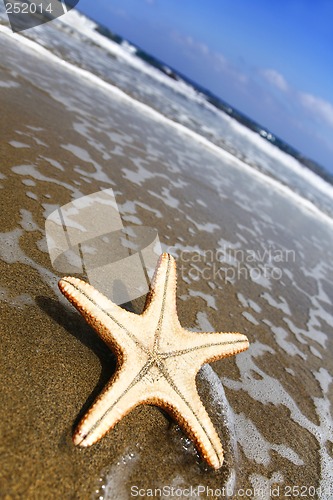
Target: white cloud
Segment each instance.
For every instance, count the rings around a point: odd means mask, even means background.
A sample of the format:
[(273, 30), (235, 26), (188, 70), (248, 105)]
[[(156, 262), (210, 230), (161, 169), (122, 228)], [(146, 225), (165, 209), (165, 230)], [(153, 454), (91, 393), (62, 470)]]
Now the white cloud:
[(179, 35), (175, 32), (173, 35), (175, 39), (183, 45), (190, 49), (200, 53), (204, 55), (208, 55), (210, 54), (210, 50), (207, 45), (194, 39), (190, 36), (187, 36), (183, 37)]
[(261, 75), (265, 78), (267, 82), (276, 87), (280, 90), (284, 92), (286, 92), (289, 90), (289, 86), (287, 82), (283, 76), (277, 71), (273, 69), (267, 69), (261, 71)]
[[(290, 114), (290, 118), (302, 115), (306, 112), (308, 116), (310, 115), (314, 123), (319, 121), (323, 124), (333, 127), (333, 104), (321, 98), (295, 88), (287, 82), (286, 78), (279, 72), (272, 68), (268, 68), (259, 70), (260, 75), (269, 85), (262, 94), (262, 101), (266, 100), (270, 104), (272, 109), (281, 109), (281, 104), (284, 112)], [(181, 48), (186, 57), (195, 60), (201, 65), (204, 61), (214, 72), (216, 77), (218, 75), (228, 81), (238, 85), (238, 89), (248, 92), (252, 88), (253, 90), (257, 78), (253, 79), (251, 74), (247, 74), (230, 61), (221, 53), (213, 50), (204, 43), (190, 36), (184, 36), (174, 31), (172, 34), (174, 40)], [(273, 88), (278, 89), (283, 95), (283, 100), (277, 98), (276, 92), (272, 92)]]
[(298, 102), (304, 110), (311, 113), (312, 117), (316, 117), (318, 121), (324, 122), (333, 128), (333, 104), (321, 98), (308, 93), (293, 89), (289, 86), (285, 78), (280, 73), (273, 69), (260, 70), (261, 77), (262, 75), (265, 79), (265, 80), (283, 92), (289, 94), (289, 98), (291, 97), (294, 102)]
[(248, 82), (248, 77), (232, 64), (226, 58), (222, 53), (212, 50), (205, 44), (189, 36), (183, 36), (175, 32), (172, 35), (174, 40), (183, 48), (183, 50), (187, 57), (198, 60), (198, 56), (199, 56), (209, 63), (216, 73), (224, 73), (239, 83), (244, 84)]
[(320, 120), (324, 120), (327, 124), (333, 127), (333, 105), (329, 102), (319, 97), (306, 93), (300, 93), (299, 96), (301, 104), (304, 108), (316, 115)]

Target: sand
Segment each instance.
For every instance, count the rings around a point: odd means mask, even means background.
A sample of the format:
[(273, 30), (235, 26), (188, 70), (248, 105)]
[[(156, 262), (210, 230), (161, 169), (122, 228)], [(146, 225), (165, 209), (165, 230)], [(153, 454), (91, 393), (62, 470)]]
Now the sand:
[[(275, 189), (231, 157), (199, 144), (164, 121), (158, 121), (123, 99), (19, 46), (1, 34), (0, 41), (2, 55), (0, 101), (1, 117), (1, 291), (1, 382), (0, 498), (132, 498), (141, 488), (141, 498), (151, 498), (149, 489), (169, 487), (184, 489), (203, 486), (201, 498), (225, 498), (228, 485), (230, 497), (239, 498), (247, 487), (245, 498), (270, 498), (269, 489), (286, 498), (290, 487), (301, 487), (313, 498), (330, 498), (332, 453), (333, 333), (332, 308), (332, 226), (279, 189)], [(214, 471), (205, 465), (181, 430), (157, 407), (138, 407), (92, 448), (75, 448), (71, 440), (72, 428), (114, 372), (116, 358), (57, 291), (57, 281), (62, 275), (52, 268), (45, 241), (45, 218), (56, 208), (82, 196), (113, 187), (124, 223), (155, 227), (165, 248), (177, 256), (179, 269), (178, 306), (180, 321), (186, 328), (244, 332), (250, 338), (250, 351), (207, 367), (198, 375), (198, 389), (226, 447), (226, 462), (220, 471)], [(144, 298), (132, 304), (139, 313)], [(219, 384), (223, 382), (227, 403)]]

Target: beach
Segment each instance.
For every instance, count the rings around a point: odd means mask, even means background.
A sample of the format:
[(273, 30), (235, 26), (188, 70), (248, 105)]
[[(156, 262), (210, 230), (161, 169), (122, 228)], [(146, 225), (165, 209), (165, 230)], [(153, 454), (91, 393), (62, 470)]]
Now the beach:
[[(1, 314), (2, 322), (1, 383), (4, 404), (0, 406), (1, 436), (0, 498), (151, 498), (150, 490), (168, 488), (180, 491), (202, 487), (201, 498), (240, 498), (244, 498), (269, 499), (275, 490), (282, 499), (295, 486), (312, 498), (330, 498), (333, 494), (332, 420), (333, 318), (332, 304), (333, 252), (332, 219), (290, 190), (209, 141), (83, 69), (75, 69), (33, 42), (22, 42), (3, 28), (0, 33), (1, 175)], [(46, 244), (45, 221), (52, 211), (75, 199), (112, 187), (124, 225), (156, 227), (164, 249), (176, 257), (178, 269), (178, 314), (183, 327), (199, 331), (237, 331), (248, 336), (251, 348), (242, 354), (204, 366), (197, 378), (198, 390), (225, 448), (225, 463), (218, 472), (209, 468), (177, 425), (158, 408), (145, 405), (134, 410), (95, 445), (84, 450), (74, 446), (71, 438), (74, 426), (115, 371), (115, 357), (80, 316), (61, 295), (56, 284), (62, 275), (53, 268)], [(134, 311), (140, 314), (145, 297), (134, 302)]]

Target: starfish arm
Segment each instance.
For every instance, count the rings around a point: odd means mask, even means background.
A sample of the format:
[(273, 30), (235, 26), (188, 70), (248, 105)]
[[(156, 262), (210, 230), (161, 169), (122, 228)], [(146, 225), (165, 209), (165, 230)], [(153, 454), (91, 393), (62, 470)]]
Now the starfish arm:
[[(224, 454), (222, 444), (207, 412), (200, 399), (193, 379), (188, 379), (187, 383), (179, 385), (174, 382), (168, 374), (167, 386), (169, 385), (167, 389), (154, 403), (161, 407), (170, 414), (183, 430), (188, 437), (192, 439), (197, 449), (202, 456), (213, 468), (218, 469), (222, 466)], [(171, 385), (174, 391), (170, 391), (170, 385)]]
[(59, 282), (59, 287), (61, 291), (94, 329), (99, 336), (115, 351), (117, 355), (122, 355), (123, 351), (128, 352), (136, 348), (146, 350), (143, 344), (132, 332), (138, 331), (138, 326), (142, 320), (141, 316), (128, 312), (115, 304), (89, 284), (77, 278), (71, 277), (64, 277)]
[(151, 285), (150, 291), (147, 297), (143, 315), (147, 316), (159, 318), (171, 317), (176, 318), (177, 324), (179, 324), (176, 307), (176, 285), (177, 281), (176, 270), (176, 264), (174, 259), (169, 253), (163, 253), (160, 257)]
[(137, 406), (146, 401), (147, 397), (147, 379), (145, 378), (152, 364), (148, 361), (140, 367), (134, 375), (132, 367), (128, 365), (120, 370), (110, 381), (79, 423), (73, 434), (73, 441), (75, 445), (86, 447), (90, 446), (99, 440), (126, 415)]
[(235, 355), (249, 348), (248, 338), (244, 335), (236, 332), (230, 333), (194, 332), (182, 329), (182, 335), (178, 331), (177, 340), (177, 346), (176, 350), (173, 345), (171, 349), (164, 341), (162, 357), (176, 360), (181, 357), (191, 368), (191, 372), (196, 374), (203, 364), (234, 355)]

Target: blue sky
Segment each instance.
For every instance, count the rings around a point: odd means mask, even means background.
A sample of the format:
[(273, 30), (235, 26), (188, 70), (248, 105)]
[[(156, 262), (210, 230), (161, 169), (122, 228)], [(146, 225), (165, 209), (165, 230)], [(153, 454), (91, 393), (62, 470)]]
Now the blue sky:
[(77, 7), (82, 11), (205, 87), (276, 134), (283, 139), (333, 172), (333, 0), (281, 0), (277, 1), (259, 0), (93, 0), (80, 0)]

